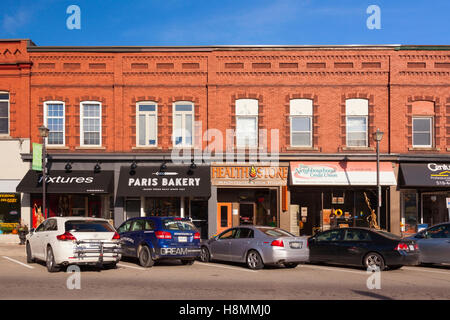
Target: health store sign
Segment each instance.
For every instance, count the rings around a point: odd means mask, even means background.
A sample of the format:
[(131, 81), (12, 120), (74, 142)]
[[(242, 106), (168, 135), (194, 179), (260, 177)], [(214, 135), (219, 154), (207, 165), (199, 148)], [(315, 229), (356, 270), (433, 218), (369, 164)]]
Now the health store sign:
[(229, 186), (233, 185), (244, 186), (285, 186), (287, 182), (289, 167), (271, 166), (211, 166), (211, 181), (213, 185), (225, 185)]

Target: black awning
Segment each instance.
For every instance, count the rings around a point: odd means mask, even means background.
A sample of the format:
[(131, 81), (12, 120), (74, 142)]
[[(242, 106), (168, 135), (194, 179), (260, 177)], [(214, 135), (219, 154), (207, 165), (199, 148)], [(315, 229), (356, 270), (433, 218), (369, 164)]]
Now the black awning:
[(147, 196), (151, 197), (172, 196), (180, 197), (185, 196), (206, 197), (210, 196), (211, 189), (210, 166), (198, 166), (194, 169), (190, 169), (190, 165), (168, 165), (166, 169), (161, 170), (160, 166), (139, 166), (133, 171), (128, 167), (121, 167), (117, 192), (117, 196)]
[(408, 163), (404, 164), (400, 164), (400, 176), (399, 183), (401, 187), (450, 187), (450, 164), (434, 163)]
[[(96, 194), (101, 193), (113, 193), (114, 189), (113, 188), (114, 175), (113, 171), (103, 171), (96, 173), (89, 171), (77, 171), (67, 172), (63, 170), (51, 170), (46, 178), (46, 193), (92, 193)], [(25, 176), (16, 188), (17, 192), (32, 193), (42, 193), (42, 172), (33, 170), (29, 170)]]

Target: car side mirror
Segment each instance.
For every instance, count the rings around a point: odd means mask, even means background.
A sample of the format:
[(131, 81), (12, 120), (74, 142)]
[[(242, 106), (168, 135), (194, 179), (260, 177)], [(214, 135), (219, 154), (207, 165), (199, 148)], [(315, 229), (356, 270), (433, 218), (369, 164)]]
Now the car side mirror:
[(415, 238), (422, 239), (426, 238), (426, 234), (425, 232), (421, 232), (417, 234), (416, 234)]
[(30, 234), (33, 234), (35, 232), (35, 228), (31, 228), (30, 230)]

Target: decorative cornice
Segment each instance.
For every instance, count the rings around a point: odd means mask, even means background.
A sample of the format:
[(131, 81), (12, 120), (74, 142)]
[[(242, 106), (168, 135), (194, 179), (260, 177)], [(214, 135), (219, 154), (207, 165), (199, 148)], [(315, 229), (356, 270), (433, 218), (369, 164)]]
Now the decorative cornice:
[(30, 57), (31, 60), (71, 60), (69, 61), (78, 60), (112, 60), (116, 57), (112, 56), (93, 56), (89, 55), (89, 56), (84, 55), (80, 56), (64, 55), (63, 54), (57, 55), (44, 55), (40, 56), (31, 54)]
[(399, 75), (404, 76), (450, 76), (450, 72), (440, 71), (401, 71), (397, 74)]
[(31, 72), (32, 77), (33, 76), (97, 76), (114, 75), (114, 72), (58, 72), (52, 71), (54, 72)]
[(274, 71), (262, 72), (252, 72), (248, 71), (248, 72), (243, 71), (241, 72), (216, 72), (216, 76), (381, 76), (386, 75), (390, 72), (384, 71), (342, 71), (336, 72), (332, 71), (314, 72), (294, 72), (296, 71), (288, 72), (278, 72)]
[(420, 55), (414, 54), (408, 54), (406, 55), (401, 55), (397, 56), (401, 59), (406, 60), (446, 60), (450, 61), (450, 54), (445, 55), (439, 54), (431, 54), (423, 55), (425, 54)]
[(203, 60), (208, 59), (208, 56), (204, 55), (205, 56), (199, 55), (191, 55), (193, 56), (187, 55), (189, 56), (183, 55), (184, 56), (174, 55), (155, 56), (149, 55), (137, 55), (139, 56), (133, 55), (135, 56), (123, 56), (122, 59), (125, 60), (184, 60), (205, 59)]
[(160, 75), (169, 76), (206, 76), (208, 72), (124, 72), (123, 75), (126, 76), (162, 76)]
[(352, 55), (318, 55), (311, 54), (307, 55), (220, 55), (215, 57), (219, 60), (281, 60), (285, 59), (290, 61), (295, 60), (347, 60), (352, 59), (365, 60), (384, 59), (388, 59), (389, 55)]

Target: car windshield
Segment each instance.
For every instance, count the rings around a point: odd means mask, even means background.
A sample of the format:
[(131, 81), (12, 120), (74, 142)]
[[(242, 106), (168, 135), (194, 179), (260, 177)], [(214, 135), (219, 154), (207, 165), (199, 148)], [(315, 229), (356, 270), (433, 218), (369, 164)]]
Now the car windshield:
[(165, 219), (162, 221), (163, 227), (163, 229), (168, 230), (190, 231), (192, 231), (196, 230), (195, 226), (189, 221), (185, 220)]
[(106, 221), (84, 220), (81, 221), (77, 220), (73, 220), (65, 222), (65, 231), (70, 232), (113, 232), (115, 231), (111, 225)]
[(286, 236), (293, 237), (294, 235), (284, 230), (277, 228), (273, 228), (257, 227), (256, 229), (262, 232), (266, 235), (272, 237), (279, 237)]
[(390, 239), (399, 240), (403, 239), (401, 237), (386, 231), (378, 230), (373, 230), (375, 231), (379, 234)]

